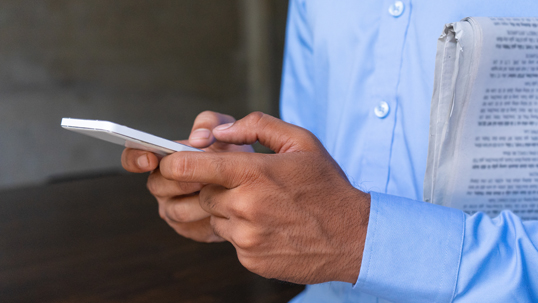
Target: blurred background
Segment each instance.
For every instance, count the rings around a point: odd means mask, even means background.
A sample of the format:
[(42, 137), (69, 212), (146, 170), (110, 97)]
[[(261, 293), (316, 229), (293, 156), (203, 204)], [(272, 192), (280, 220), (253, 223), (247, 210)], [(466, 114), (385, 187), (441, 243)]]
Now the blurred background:
[(0, 189), (91, 175), (120, 172), (121, 147), (64, 130), (59, 126), (62, 117), (108, 120), (171, 139), (186, 139), (196, 115), (203, 110), (219, 111), (239, 118), (256, 109), (278, 116), (278, 101), (287, 9), (287, 1), (269, 0), (66, 0), (0, 0)]

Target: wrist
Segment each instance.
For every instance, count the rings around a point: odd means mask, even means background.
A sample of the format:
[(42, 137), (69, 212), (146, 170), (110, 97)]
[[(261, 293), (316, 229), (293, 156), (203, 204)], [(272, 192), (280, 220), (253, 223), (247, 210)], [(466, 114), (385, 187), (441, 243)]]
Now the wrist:
[(355, 222), (348, 226), (351, 226), (347, 234), (348, 238), (347, 242), (348, 244), (343, 253), (347, 255), (340, 259), (344, 261), (341, 267), (341, 275), (338, 281), (348, 282), (353, 284), (356, 283), (360, 272), (368, 225), (370, 213), (370, 207), (371, 199), (370, 194), (354, 189), (355, 193), (353, 199), (354, 205), (352, 217), (354, 218)]

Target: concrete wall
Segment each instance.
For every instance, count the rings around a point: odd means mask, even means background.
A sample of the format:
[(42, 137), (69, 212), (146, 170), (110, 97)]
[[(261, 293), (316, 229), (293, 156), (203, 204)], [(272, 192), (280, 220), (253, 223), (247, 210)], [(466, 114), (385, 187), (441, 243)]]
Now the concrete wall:
[[(110, 120), (171, 139), (179, 139), (187, 137), (196, 114), (208, 109), (227, 113), (239, 118), (249, 112), (247, 71), (250, 63), (244, 26), (246, 13), (238, 0), (115, 0), (0, 0), (0, 188), (43, 182), (51, 176), (120, 169), (119, 159), (122, 148), (60, 129), (60, 119), (64, 117)], [(270, 1), (271, 17), (269, 21), (272, 65), (280, 66), (286, 3), (282, 1)], [(271, 102), (276, 105), (279, 71), (271, 71)]]

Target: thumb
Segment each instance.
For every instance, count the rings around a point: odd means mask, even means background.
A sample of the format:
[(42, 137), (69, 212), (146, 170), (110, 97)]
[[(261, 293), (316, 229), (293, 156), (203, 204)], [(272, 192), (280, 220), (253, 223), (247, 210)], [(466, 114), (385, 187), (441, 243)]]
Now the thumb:
[(302, 128), (285, 122), (269, 115), (258, 112), (254, 112), (239, 120), (234, 123), (223, 124), (213, 129), (213, 134), (216, 139), (223, 142), (240, 145), (243, 144), (252, 144), (257, 141), (277, 153), (282, 153), (298, 151), (306, 151), (319, 148), (321, 144), (314, 135), (307, 130)]

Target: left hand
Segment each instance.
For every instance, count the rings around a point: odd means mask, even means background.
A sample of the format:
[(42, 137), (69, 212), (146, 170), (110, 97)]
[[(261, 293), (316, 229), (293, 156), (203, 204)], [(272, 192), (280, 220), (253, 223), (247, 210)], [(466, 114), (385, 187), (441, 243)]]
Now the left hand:
[(215, 128), (212, 133), (218, 141), (234, 144), (251, 144), (257, 141), (273, 150), (276, 154), (189, 152), (175, 153), (162, 159), (159, 169), (165, 178), (182, 182), (208, 183), (200, 190), (200, 206), (211, 215), (210, 222), (215, 234), (229, 241), (235, 246), (239, 260), (248, 269), (264, 277), (305, 284), (336, 281), (356, 282), (359, 273), (368, 222), (370, 202), (370, 196), (354, 188), (336, 163), (313, 134), (301, 128), (260, 113), (253, 113), (241, 120)]

